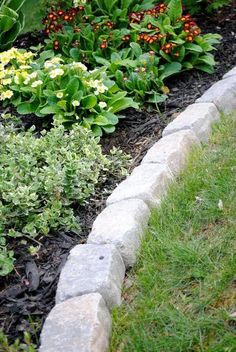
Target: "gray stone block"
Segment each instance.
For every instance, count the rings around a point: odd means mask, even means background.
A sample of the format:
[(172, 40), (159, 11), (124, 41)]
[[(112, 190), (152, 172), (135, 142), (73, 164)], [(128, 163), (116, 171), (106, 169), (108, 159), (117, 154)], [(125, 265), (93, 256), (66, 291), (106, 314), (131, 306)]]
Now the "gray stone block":
[(149, 208), (144, 201), (137, 199), (131, 199), (112, 204), (106, 208), (99, 214), (94, 223), (88, 238), (88, 243), (100, 244), (111, 243), (115, 245), (121, 254), (126, 267), (132, 266), (136, 260), (136, 256), (140, 243), (141, 236), (142, 236), (147, 225), (150, 214)]
[(219, 81), (213, 85), (195, 102), (199, 103), (203, 103), (210, 102), (214, 103), (219, 110), (225, 113), (229, 113), (233, 110), (236, 109), (236, 81), (235, 76), (231, 76), (229, 77)]
[(67, 261), (61, 272), (56, 295), (56, 304), (74, 297), (79, 296), (89, 293), (97, 292), (101, 294), (105, 301), (109, 309), (111, 309), (115, 306), (119, 306), (121, 302), (121, 290), (125, 272), (125, 267), (123, 261), (119, 252), (114, 245), (110, 244), (102, 245), (82, 244), (74, 247), (71, 251)]
[(236, 67), (235, 67), (232, 69), (223, 76), (224, 79), (226, 79), (232, 76), (235, 76), (235, 80), (236, 78)]
[(112, 322), (109, 312), (101, 295), (96, 293), (74, 298), (59, 304), (54, 307), (49, 314), (44, 324), (41, 335), (41, 345), (38, 352), (104, 352), (108, 350)]
[(166, 193), (169, 184), (173, 178), (173, 176), (169, 169), (166, 165), (154, 164), (142, 164), (134, 169), (131, 175), (125, 180), (117, 186), (117, 187), (107, 199), (107, 205), (109, 205), (123, 200), (132, 199), (140, 199), (144, 201), (149, 207), (154, 207), (160, 205), (161, 200)]
[(153, 163), (166, 164), (174, 175), (178, 174), (185, 165), (191, 148), (195, 144), (200, 144), (199, 140), (196, 136), (195, 133), (190, 130), (182, 130), (162, 138), (156, 143), (149, 150), (143, 159), (142, 164), (147, 163)]
[(211, 132), (211, 126), (213, 122), (217, 121), (220, 117), (220, 115), (216, 107), (213, 103), (199, 103), (197, 104), (193, 104), (188, 106), (183, 112), (179, 114), (177, 118), (172, 121), (164, 130), (162, 135), (166, 136), (181, 130), (192, 130), (196, 135), (200, 141), (207, 141)]

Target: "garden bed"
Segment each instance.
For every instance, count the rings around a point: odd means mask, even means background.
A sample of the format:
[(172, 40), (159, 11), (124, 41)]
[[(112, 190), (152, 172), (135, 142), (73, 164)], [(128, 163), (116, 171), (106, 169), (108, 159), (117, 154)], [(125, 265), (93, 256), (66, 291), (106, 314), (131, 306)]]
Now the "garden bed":
[[(22, 244), (14, 249), (17, 260), (15, 264), (15, 271), (5, 279), (1, 279), (0, 290), (0, 323), (5, 333), (13, 340), (21, 335), (22, 331), (29, 331), (36, 342), (38, 334), (42, 323), (54, 304), (55, 291), (60, 271), (71, 248), (76, 244), (85, 242), (87, 235), (96, 216), (105, 205), (105, 199), (120, 179), (111, 179), (102, 185), (103, 190), (99, 187), (83, 209), (79, 208), (76, 210), (80, 218), (82, 231), (79, 236), (71, 232), (67, 233), (61, 232), (37, 239), (42, 246), (34, 256), (27, 254), (26, 246)], [(119, 147), (125, 152), (131, 154), (133, 160), (131, 168), (139, 164), (146, 151), (159, 138), (164, 127), (178, 112), (194, 101), (226, 72), (235, 65), (236, 39), (235, 29), (236, 23), (234, 8), (235, 1), (232, 6), (220, 11), (211, 17), (199, 16), (198, 22), (204, 32), (212, 32), (221, 34), (223, 38), (216, 54), (217, 65), (214, 74), (211, 75), (197, 71), (186, 72), (167, 81), (166, 85), (171, 89), (168, 100), (160, 106), (160, 112), (154, 112), (129, 110), (125, 111), (125, 119), (121, 120), (115, 133), (102, 138), (101, 143), (106, 153), (114, 146)], [(22, 46), (34, 44), (34, 39), (27, 41), (23, 38), (16, 45)], [(24, 118), (24, 123), (28, 126), (36, 122), (30, 118)]]

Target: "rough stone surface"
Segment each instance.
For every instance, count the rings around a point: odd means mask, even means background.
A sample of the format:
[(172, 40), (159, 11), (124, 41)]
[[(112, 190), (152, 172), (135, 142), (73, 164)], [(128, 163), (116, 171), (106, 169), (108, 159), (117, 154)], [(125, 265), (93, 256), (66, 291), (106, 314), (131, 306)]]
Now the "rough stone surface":
[(217, 121), (220, 117), (220, 115), (216, 107), (213, 103), (199, 103), (197, 104), (193, 104), (188, 106), (183, 112), (179, 114), (177, 118), (172, 121), (164, 130), (162, 135), (166, 136), (181, 130), (187, 130), (189, 129), (193, 131), (199, 139), (201, 141), (207, 141), (211, 132), (211, 126), (213, 122)]
[(122, 201), (113, 204), (104, 209), (97, 217), (93, 225), (92, 230), (88, 238), (88, 243), (98, 243), (96, 244), (113, 243), (117, 248), (121, 254), (126, 267), (132, 266), (136, 260), (136, 254), (140, 244), (140, 239), (144, 232), (144, 230), (147, 225), (150, 214), (149, 208), (144, 201), (137, 199), (130, 199), (128, 200)]
[(107, 205), (109, 205), (123, 200), (132, 199), (140, 199), (144, 201), (149, 207), (154, 207), (159, 205), (162, 197), (166, 194), (167, 187), (173, 177), (169, 169), (166, 165), (154, 164), (142, 164), (134, 169), (132, 173), (128, 178), (118, 185), (118, 186), (107, 199)]
[(57, 305), (52, 309), (47, 318), (43, 327), (41, 335), (41, 345), (38, 352), (104, 352), (108, 350), (109, 342), (109, 336), (111, 332), (111, 318), (109, 312), (101, 295), (97, 293), (95, 293), (73, 298)]
[(236, 109), (236, 81), (235, 76), (231, 76), (227, 78), (217, 82), (200, 97), (196, 102), (199, 103), (203, 103), (210, 102), (214, 103), (219, 110), (225, 113), (229, 113), (233, 110)]
[(235, 76), (235, 80), (236, 78), (236, 67), (235, 67), (232, 69), (223, 76), (224, 79), (228, 78), (232, 76)]
[(149, 149), (142, 162), (142, 163), (153, 163), (166, 164), (174, 175), (178, 174), (183, 167), (184, 167), (187, 160), (188, 155), (191, 148), (194, 144), (201, 144), (193, 131), (189, 130), (184, 130), (172, 134), (162, 138)]
[(109, 309), (111, 309), (115, 306), (119, 306), (121, 302), (121, 289), (125, 273), (125, 267), (123, 261), (119, 252), (114, 245), (110, 244), (104, 245), (82, 244), (74, 247), (71, 251), (67, 261), (61, 272), (56, 295), (56, 303), (59, 303), (73, 297), (80, 296), (84, 294), (97, 292), (101, 294), (105, 301)]

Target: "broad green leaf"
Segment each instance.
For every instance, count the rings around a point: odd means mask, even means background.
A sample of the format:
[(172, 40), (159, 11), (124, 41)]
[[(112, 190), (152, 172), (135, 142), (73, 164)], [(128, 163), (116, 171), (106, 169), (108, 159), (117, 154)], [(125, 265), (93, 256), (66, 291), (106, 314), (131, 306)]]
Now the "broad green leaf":
[(58, 113), (62, 110), (56, 105), (52, 105), (54, 106), (47, 106), (40, 110), (40, 113), (45, 114), (43, 115), (54, 114)]
[(211, 74), (214, 72), (214, 68), (212, 66), (205, 64), (198, 64), (194, 66), (196, 67), (195, 68), (204, 72)]
[(109, 111), (105, 112), (103, 114), (106, 118), (108, 120), (108, 124), (115, 125), (117, 124), (119, 120), (117, 116)]
[(103, 126), (103, 130), (107, 133), (110, 134), (108, 133), (113, 133), (115, 130), (115, 126), (111, 125), (106, 125), (108, 126)]
[(182, 4), (181, 0), (171, 0), (168, 5), (168, 10), (167, 12), (170, 17), (172, 23), (173, 22), (174, 22), (182, 16)]
[(6, 32), (12, 28), (12, 27), (16, 21), (15, 19), (10, 17), (11, 16), (4, 15), (0, 15), (0, 31), (2, 32)]
[(98, 137), (102, 136), (102, 130), (100, 126), (96, 125), (92, 125), (91, 128), (91, 129), (94, 135)]
[(104, 65), (109, 67), (110, 66), (110, 62), (107, 60), (101, 57), (94, 55), (93, 54), (94, 58), (98, 64)]
[(25, 2), (25, 0), (10, 0), (7, 4), (7, 6), (16, 11), (19, 11), (21, 7), (22, 7)]
[(208, 65), (213, 66), (215, 65), (215, 61), (213, 56), (209, 54), (207, 55), (205, 55), (198, 58), (197, 63), (197, 64), (200, 63), (204, 63)]
[(164, 67), (162, 71), (161, 69), (162, 74), (161, 72), (160, 79), (162, 80), (181, 71), (182, 65), (178, 62), (171, 62), (173, 63), (168, 63), (164, 65), (163, 65)]
[(89, 109), (93, 108), (97, 103), (97, 99), (95, 95), (89, 95), (81, 99), (81, 104), (84, 108)]
[(74, 60), (79, 61), (80, 57), (80, 52), (78, 48), (72, 48), (69, 53), (70, 53), (70, 55)]
[(80, 85), (80, 80), (77, 78), (75, 77), (71, 79), (68, 84), (66, 89), (66, 93), (67, 93), (71, 96), (75, 94), (79, 89)]
[(185, 49), (190, 50), (188, 51), (202, 53), (203, 51), (202, 47), (199, 45), (192, 43), (188, 43), (186, 44), (185, 45)]
[(138, 58), (142, 55), (142, 51), (141, 47), (138, 43), (132, 42), (131, 44), (130, 42), (130, 47), (131, 47), (136, 58)]
[(116, 102), (111, 105), (109, 103), (110, 110), (111, 112), (116, 113), (125, 109), (132, 107), (136, 109), (140, 108), (138, 104), (134, 102), (132, 98), (125, 98), (127, 97), (119, 99)]
[(103, 115), (98, 115), (94, 120), (94, 122), (93, 123), (100, 126), (105, 126), (109, 124), (108, 119)]

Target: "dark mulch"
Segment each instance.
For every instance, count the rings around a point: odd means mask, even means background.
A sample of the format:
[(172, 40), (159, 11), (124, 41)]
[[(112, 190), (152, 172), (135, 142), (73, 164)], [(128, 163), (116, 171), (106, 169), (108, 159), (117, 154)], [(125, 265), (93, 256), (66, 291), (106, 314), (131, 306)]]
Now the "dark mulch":
[[(37, 342), (37, 334), (43, 321), (54, 304), (55, 291), (60, 271), (65, 261), (69, 251), (74, 245), (85, 241), (96, 215), (104, 207), (105, 197), (100, 188), (91, 198), (86, 207), (77, 211), (81, 220), (82, 232), (80, 236), (70, 233), (57, 233), (38, 240), (42, 245), (36, 256), (27, 255), (26, 245), (22, 244), (15, 248), (16, 254), (15, 272), (0, 281), (0, 324), (11, 340), (21, 335), (21, 332), (26, 330), (31, 332)], [(170, 92), (168, 100), (160, 108), (161, 113), (151, 113), (146, 111), (138, 112), (130, 109), (126, 113), (126, 118), (122, 119), (115, 133), (102, 139), (103, 151), (108, 151), (114, 146), (119, 147), (132, 155), (134, 161), (132, 167), (136, 166), (140, 161), (145, 153), (161, 135), (161, 132), (168, 122), (181, 110), (193, 102), (207, 89), (215, 82), (222, 78), (223, 74), (236, 64), (236, 20), (235, 15), (236, 1), (233, 1), (233, 5), (210, 16), (199, 16), (198, 23), (204, 32), (216, 32), (222, 35), (223, 39), (216, 53), (217, 66), (214, 74), (210, 75), (196, 71), (186, 72), (177, 77), (171, 79), (167, 82)], [(28, 47), (39, 43), (42, 38), (28, 34), (16, 43), (20, 47)], [(104, 185), (108, 192), (112, 190), (118, 180), (112, 179)], [(32, 124), (32, 116), (24, 117), (23, 124), (27, 127)], [(33, 123), (38, 124), (35, 118)]]

